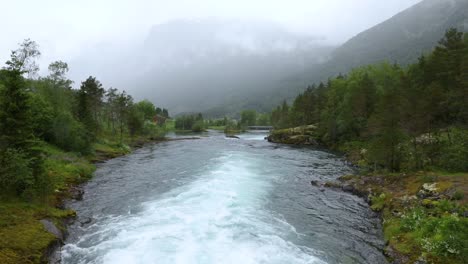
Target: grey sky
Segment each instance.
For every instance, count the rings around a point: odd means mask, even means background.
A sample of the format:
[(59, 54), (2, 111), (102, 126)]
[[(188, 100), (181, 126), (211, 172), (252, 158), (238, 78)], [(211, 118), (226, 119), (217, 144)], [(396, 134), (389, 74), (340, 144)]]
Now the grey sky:
[(0, 29), (0, 64), (8, 59), (10, 50), (16, 48), (18, 42), (28, 37), (39, 42), (43, 55), (41, 61), (42, 68), (51, 61), (58, 59), (68, 61), (79, 55), (81, 51), (109, 41), (123, 43), (142, 40), (152, 25), (179, 18), (191, 18), (212, 17), (262, 19), (276, 21), (293, 31), (310, 33), (322, 36), (334, 43), (341, 43), (359, 32), (385, 20), (421, 0), (288, 0), (284, 1), (270, 0), (106, 0), (0, 0), (2, 25)]

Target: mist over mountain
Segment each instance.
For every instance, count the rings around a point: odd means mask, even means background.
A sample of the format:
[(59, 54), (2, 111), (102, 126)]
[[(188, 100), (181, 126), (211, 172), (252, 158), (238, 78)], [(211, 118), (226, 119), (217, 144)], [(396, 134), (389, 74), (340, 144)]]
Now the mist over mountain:
[[(262, 21), (249, 21), (205, 19), (201, 20), (178, 20), (159, 25), (153, 27), (144, 44), (139, 58), (141, 73), (135, 94), (146, 97), (156, 102), (163, 102), (174, 113), (193, 111), (205, 111), (222, 104), (229, 104), (234, 101), (247, 103), (247, 99), (253, 95), (270, 90), (276, 84), (291, 75), (303, 73), (308, 65), (321, 63), (327, 60), (333, 47), (325, 44), (324, 40), (316, 36), (309, 36), (291, 33), (276, 24)], [(245, 103), (234, 108), (246, 107)], [(255, 108), (263, 108), (258, 103)], [(225, 109), (226, 114), (232, 109)]]
[(340, 73), (345, 73), (354, 67), (375, 63), (385, 60), (393, 63), (397, 63), (405, 65), (416, 61), (422, 54), (430, 52), (447, 29), (454, 27), (462, 31), (468, 31), (468, 1), (464, 0), (425, 0), (403, 11), (389, 19), (363, 32), (352, 38), (334, 51), (333, 52), (329, 61), (320, 67), (311, 70), (310, 80), (323, 80), (333, 75)]
[[(387, 20), (355, 36), (340, 46), (333, 46), (321, 35), (293, 33), (273, 22), (262, 20), (221, 19), (217, 18), (173, 20), (153, 26), (150, 31), (124, 43), (104, 42), (99, 46), (88, 49), (86, 55), (71, 62), (73, 79), (83, 79), (87, 77), (86, 72), (100, 72), (98, 78), (107, 85), (131, 90), (137, 99), (147, 98), (156, 104), (170, 109), (173, 114), (189, 112), (201, 112), (210, 117), (220, 117), (224, 115), (235, 115), (239, 110), (249, 108), (266, 112), (285, 99), (291, 99), (309, 85), (323, 81), (340, 73), (345, 73), (354, 67), (375, 63), (386, 60), (404, 65), (415, 61), (421, 54), (430, 51), (448, 28), (455, 27), (463, 31), (468, 30), (468, 0), (425, 0), (399, 13)], [(81, 65), (80, 72), (74, 72), (74, 65)]]

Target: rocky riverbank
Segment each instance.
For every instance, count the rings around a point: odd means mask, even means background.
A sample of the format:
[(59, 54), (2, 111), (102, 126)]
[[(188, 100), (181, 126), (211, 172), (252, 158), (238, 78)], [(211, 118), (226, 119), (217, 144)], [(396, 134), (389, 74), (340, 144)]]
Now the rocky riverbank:
[(419, 172), (412, 174), (389, 174), (349, 175), (341, 177), (338, 182), (311, 182), (312, 185), (321, 188), (337, 188), (357, 195), (365, 199), (373, 210), (380, 213), (384, 229), (384, 234), (387, 245), (384, 252), (390, 261), (395, 264), (412, 263), (422, 264), (427, 263), (464, 263), (468, 256), (468, 243), (466, 239), (468, 232), (468, 198), (466, 194), (468, 190), (468, 174), (455, 174), (428, 172)]
[[(373, 210), (380, 213), (384, 229), (384, 234), (387, 245), (384, 251), (390, 262), (395, 264), (412, 263), (424, 264), (429, 263), (463, 263), (468, 257), (468, 203), (468, 173), (426, 172), (419, 172), (395, 174), (391, 173), (374, 173), (342, 176), (337, 182), (322, 182), (312, 181), (311, 184), (322, 191), (326, 188), (333, 188), (352, 193), (365, 199)], [(275, 130), (267, 138), (268, 142), (299, 145), (320, 145), (315, 126), (311, 125), (286, 129)], [(357, 165), (362, 158), (362, 151), (358, 148), (343, 149), (347, 160)]]

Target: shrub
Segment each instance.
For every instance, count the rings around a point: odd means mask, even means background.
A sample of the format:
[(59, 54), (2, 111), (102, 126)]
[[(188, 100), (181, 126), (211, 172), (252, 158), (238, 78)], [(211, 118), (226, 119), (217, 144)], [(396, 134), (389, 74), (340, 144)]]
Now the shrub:
[(193, 132), (202, 132), (204, 129), (204, 122), (201, 120), (198, 121), (193, 124), (192, 128), (191, 128)]

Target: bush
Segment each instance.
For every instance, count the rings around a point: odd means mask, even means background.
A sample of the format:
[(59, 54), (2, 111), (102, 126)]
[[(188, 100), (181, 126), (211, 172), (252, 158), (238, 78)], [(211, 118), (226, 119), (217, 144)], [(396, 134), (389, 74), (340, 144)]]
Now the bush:
[(191, 130), (194, 132), (200, 132), (204, 131), (204, 124), (203, 120), (198, 120), (200, 121), (196, 121), (192, 126)]
[(371, 199), (371, 209), (376, 211), (380, 211), (384, 208), (385, 204), (386, 197), (385, 193), (382, 193), (378, 196), (372, 196)]
[(165, 129), (155, 124), (154, 122), (150, 121), (146, 120), (143, 127), (143, 131), (144, 135), (154, 138), (163, 138), (165, 135)]
[(90, 153), (91, 149), (91, 144), (92, 138), (90, 134), (80, 122), (76, 121), (70, 113), (60, 113), (55, 117), (53, 121), (53, 125), (50, 132), (51, 135), (50, 142), (54, 144), (67, 151), (72, 151), (81, 153), (86, 154)]
[(439, 218), (433, 217), (429, 217), (423, 222), (421, 230), (421, 245), (427, 252), (436, 256), (451, 256), (462, 259), (467, 256), (468, 251), (468, 241), (466, 238), (466, 234), (468, 234), (468, 219), (463, 217), (461, 218), (454, 214), (449, 215), (444, 215)]

